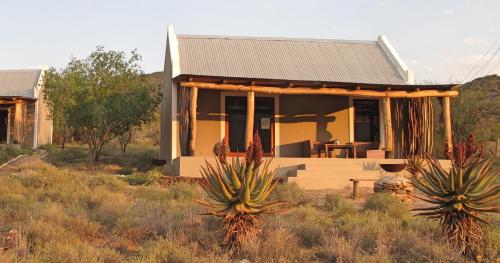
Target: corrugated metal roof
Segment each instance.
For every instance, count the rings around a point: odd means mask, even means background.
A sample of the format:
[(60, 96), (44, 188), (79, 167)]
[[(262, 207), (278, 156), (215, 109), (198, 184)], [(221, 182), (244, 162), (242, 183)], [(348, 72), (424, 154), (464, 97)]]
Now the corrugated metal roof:
[(34, 90), (38, 83), (42, 70), (38, 69), (30, 70), (0, 70), (0, 97), (16, 97), (35, 98)]
[(308, 39), (260, 38), (246, 37), (234, 37), (177, 35), (180, 61), (180, 74), (202, 76), (209, 76), (243, 78), (309, 81), (338, 82), (376, 84), (389, 84), (396, 85), (405, 84), (405, 81), (377, 41), (359, 41)]

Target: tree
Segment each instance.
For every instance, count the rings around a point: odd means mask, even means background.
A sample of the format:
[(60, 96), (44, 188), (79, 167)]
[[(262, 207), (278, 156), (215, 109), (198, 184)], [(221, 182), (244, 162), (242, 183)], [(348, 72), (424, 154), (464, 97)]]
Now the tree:
[[(74, 97), (72, 94), (79, 82), (78, 76), (71, 67), (67, 67), (64, 71), (59, 72), (54, 68), (50, 68), (44, 75), (45, 86), (43, 94), (44, 99), (46, 102), (49, 113), (49, 117), (52, 119), (55, 130), (55, 133), (61, 136), (61, 149), (64, 150), (67, 139), (73, 135), (74, 129), (69, 124), (69, 115), (68, 110), (75, 105)], [(68, 64), (72, 65), (73, 63)]]
[(132, 138), (132, 134), (134, 127), (138, 127), (149, 123), (153, 120), (155, 111), (161, 97), (157, 94), (151, 94), (150, 89), (142, 86), (143, 79), (141, 79), (139, 84), (133, 85), (132, 80), (129, 84), (130, 88), (126, 91), (116, 98), (122, 100), (116, 103), (116, 105), (120, 105), (121, 109), (114, 112), (119, 115), (115, 117), (121, 120), (116, 122), (115, 133), (118, 137), (122, 152), (125, 153)]
[(481, 139), (484, 139), (482, 135), (479, 131), (481, 131), (482, 121), (485, 117), (484, 110), (480, 102), (484, 99), (484, 95), (478, 92), (474, 91), (463, 90), (458, 98), (455, 99), (452, 104), (452, 124), (453, 136), (455, 141), (460, 143), (465, 142), (470, 134), (480, 134)]
[(127, 137), (127, 133), (130, 134), (133, 128), (149, 122), (153, 119), (154, 112), (159, 102), (160, 95), (152, 93), (152, 87), (146, 80), (139, 64), (141, 57), (136, 51), (132, 51), (129, 58), (124, 52), (110, 51), (105, 51), (103, 47), (98, 47), (88, 57), (82, 60), (73, 58), (67, 66), (61, 73), (48, 75), (47, 83), (54, 92), (48, 92), (47, 96), (52, 98), (55, 103), (49, 105), (55, 112), (59, 112), (57, 104), (59, 96), (66, 96), (60, 93), (66, 90), (71, 102), (61, 105), (62, 118), (67, 126), (79, 134), (89, 147), (90, 161), (95, 162), (99, 161), (103, 147), (114, 138), (119, 137), (124, 152), (132, 136)]

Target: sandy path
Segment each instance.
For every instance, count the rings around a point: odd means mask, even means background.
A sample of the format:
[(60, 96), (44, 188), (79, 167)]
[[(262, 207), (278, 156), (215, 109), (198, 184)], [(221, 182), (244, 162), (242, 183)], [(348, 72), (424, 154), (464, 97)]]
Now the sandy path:
[(46, 153), (44, 152), (40, 152), (36, 151), (32, 155), (20, 157), (20, 158), (16, 160), (1, 168), (0, 169), (0, 176), (7, 175), (16, 172), (23, 167), (30, 166), (31, 166), (40, 161), (42, 156)]

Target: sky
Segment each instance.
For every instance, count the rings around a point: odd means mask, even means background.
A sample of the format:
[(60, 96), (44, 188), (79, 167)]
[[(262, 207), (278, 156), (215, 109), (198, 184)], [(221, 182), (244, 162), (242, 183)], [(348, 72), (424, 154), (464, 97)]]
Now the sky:
[(409, 67), (415, 71), (417, 83), (440, 82), (460, 83), (475, 77), (490, 74), (500, 74), (500, 0), (433, 0), (405, 1), (377, 0), (370, 1), (296, 0), (186, 0), (180, 1), (156, 0), (0, 0), (0, 69), (38, 68), (42, 66), (64, 67), (72, 56), (84, 58), (99, 45), (109, 49), (129, 52), (137, 48), (142, 57), (141, 64), (145, 72), (163, 71), (167, 26), (172, 23), (177, 34), (189, 34), (223, 35), (368, 40), (376, 40), (378, 35), (385, 34)]

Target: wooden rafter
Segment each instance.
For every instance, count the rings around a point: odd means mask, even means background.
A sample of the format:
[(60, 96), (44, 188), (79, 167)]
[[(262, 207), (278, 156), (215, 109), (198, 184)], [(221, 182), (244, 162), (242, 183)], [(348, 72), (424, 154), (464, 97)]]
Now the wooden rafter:
[(458, 97), (458, 91), (454, 90), (425, 90), (413, 91), (391, 90), (381, 91), (361, 89), (351, 89), (343, 88), (325, 87), (317, 88), (294, 86), (291, 88), (285, 88), (269, 86), (243, 85), (233, 84), (198, 82), (189, 81), (187, 82), (180, 82), (180, 86), (188, 88), (195, 88), (232, 91), (253, 92), (271, 94), (285, 94), (308, 95), (328, 95), (351, 96), (361, 97), (382, 98), (410, 98), (433, 97)]

